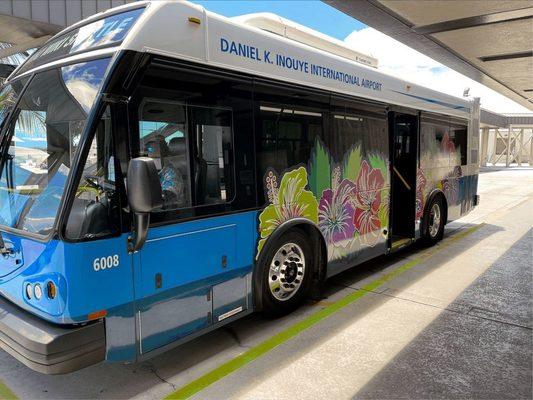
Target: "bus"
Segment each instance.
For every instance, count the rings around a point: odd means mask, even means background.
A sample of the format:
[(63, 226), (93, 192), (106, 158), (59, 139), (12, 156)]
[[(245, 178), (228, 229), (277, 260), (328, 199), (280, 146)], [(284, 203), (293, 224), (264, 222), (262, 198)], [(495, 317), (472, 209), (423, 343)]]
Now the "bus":
[(30, 368), (46, 374), (68, 373), (100, 362), (139, 362), (258, 310), (274, 316), (292, 312), (306, 297), (318, 294), (326, 279), (374, 257), (394, 252), (419, 240), (431, 245), (442, 239), (445, 224), (469, 212), (477, 203), (479, 100), (458, 99), (384, 74), (375, 67), (377, 61), (269, 13), (230, 20), (189, 2), (141, 1), (102, 12), (63, 30), (47, 42), (12, 73), (0, 91), (0, 347)]

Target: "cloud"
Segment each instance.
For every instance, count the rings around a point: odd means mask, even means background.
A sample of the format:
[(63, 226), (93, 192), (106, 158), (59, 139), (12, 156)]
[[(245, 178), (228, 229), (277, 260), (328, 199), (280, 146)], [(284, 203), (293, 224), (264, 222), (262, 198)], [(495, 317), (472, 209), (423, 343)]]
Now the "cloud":
[(470, 88), (470, 97), (481, 97), (481, 107), (499, 113), (530, 113), (531, 111), (517, 103), (491, 89), (449, 68), (373, 28), (368, 27), (358, 31), (353, 32), (345, 38), (345, 43), (354, 49), (377, 58), (379, 66), (379, 70), (411, 82), (445, 93), (458, 97), (462, 97), (465, 88)]
[(65, 81), (65, 85), (66, 85), (69, 91), (79, 103), (85, 112), (88, 113), (96, 97), (99, 88), (98, 85), (94, 85), (82, 79), (73, 79), (71, 80)]

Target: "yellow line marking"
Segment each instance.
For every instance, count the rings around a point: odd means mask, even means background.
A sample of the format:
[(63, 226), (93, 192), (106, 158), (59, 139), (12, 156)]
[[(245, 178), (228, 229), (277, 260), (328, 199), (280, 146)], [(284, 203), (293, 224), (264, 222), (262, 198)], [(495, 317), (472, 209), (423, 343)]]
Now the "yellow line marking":
[(3, 383), (0, 379), (0, 399), (5, 400), (16, 400), (19, 398)]
[(416, 258), (407, 262), (337, 301), (318, 311), (260, 343), (234, 358), (224, 363), (168, 395), (165, 399), (187, 399), (216, 382), (227, 376), (260, 357), (328, 317), (356, 301), (385, 283), (426, 260), (441, 250), (483, 227), (484, 223), (464, 230), (444, 240), (438, 245), (424, 251)]

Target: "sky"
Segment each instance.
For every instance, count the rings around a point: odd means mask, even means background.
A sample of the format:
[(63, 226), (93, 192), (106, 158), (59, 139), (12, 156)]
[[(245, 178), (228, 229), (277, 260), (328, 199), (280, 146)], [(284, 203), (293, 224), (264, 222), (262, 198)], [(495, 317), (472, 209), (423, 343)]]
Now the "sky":
[(245, 0), (203, 0), (193, 1), (216, 13), (229, 17), (245, 14), (261, 12), (271, 12), (343, 41), (349, 46), (361, 52), (378, 58), (379, 70), (405, 80), (462, 98), (465, 87), (469, 89), (470, 97), (481, 97), (481, 107), (499, 113), (530, 113), (531, 111), (491, 89), (465, 76), (460, 74), (432, 59), (370, 27), (352, 18), (330, 6), (320, 1), (287, 0), (283, 1)]

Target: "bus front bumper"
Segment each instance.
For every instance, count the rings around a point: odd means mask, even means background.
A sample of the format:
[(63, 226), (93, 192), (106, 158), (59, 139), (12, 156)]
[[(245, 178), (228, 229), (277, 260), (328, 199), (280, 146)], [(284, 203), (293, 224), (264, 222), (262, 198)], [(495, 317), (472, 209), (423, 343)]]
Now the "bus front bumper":
[(49, 323), (32, 315), (0, 297), (0, 347), (15, 358), (33, 370), (47, 374), (63, 374), (80, 369), (104, 360), (105, 356), (105, 335), (104, 322), (100, 321), (83, 326), (78, 326), (69, 328)]

